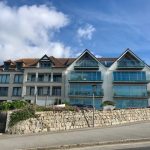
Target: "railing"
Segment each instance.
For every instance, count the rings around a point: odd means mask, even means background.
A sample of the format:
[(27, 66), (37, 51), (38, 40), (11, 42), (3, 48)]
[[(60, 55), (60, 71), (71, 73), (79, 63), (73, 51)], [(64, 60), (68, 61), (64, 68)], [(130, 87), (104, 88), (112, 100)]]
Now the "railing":
[(101, 83), (102, 79), (101, 72), (71, 72), (69, 77), (69, 81), (84, 81), (85, 83), (85, 81), (89, 82), (100, 81)]
[(125, 67), (130, 68), (143, 68), (144, 67), (144, 63), (142, 63), (135, 61), (122, 61), (118, 62), (118, 67), (121, 68), (127, 68)]
[(144, 93), (140, 95), (130, 95), (120, 94), (114, 93), (114, 97), (128, 97), (133, 98), (131, 97), (138, 98), (145, 97), (143, 98), (148, 97), (148, 94), (146, 93)]
[[(93, 96), (93, 92), (91, 92), (87, 91), (83, 92), (79, 91), (81, 92), (78, 91), (76, 92), (69, 92), (69, 96), (85, 96), (83, 97)], [(101, 92), (96, 92), (95, 91), (94, 96), (103, 96), (104, 95), (103, 91), (99, 91)]]

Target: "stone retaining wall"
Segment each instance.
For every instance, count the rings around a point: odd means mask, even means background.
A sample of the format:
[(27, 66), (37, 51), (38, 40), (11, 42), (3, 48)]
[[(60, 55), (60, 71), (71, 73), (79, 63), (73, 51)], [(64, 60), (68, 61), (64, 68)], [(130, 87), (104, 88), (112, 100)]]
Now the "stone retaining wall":
[[(29, 119), (28, 120), (19, 122), (19, 123), (11, 128), (8, 128), (8, 132), (12, 134), (23, 134), (34, 133), (52, 131), (56, 131), (74, 129), (81, 128), (92, 127), (93, 114), (92, 111), (87, 111), (82, 111), (76, 112), (72, 111), (68, 111), (56, 112), (51, 111), (47, 112), (38, 112), (36, 113), (38, 117)], [(95, 127), (104, 127), (112, 125), (117, 125), (134, 122), (150, 120), (150, 108), (145, 108), (147, 109), (133, 109), (106, 111), (95, 111), (95, 116), (94, 118), (95, 122)]]

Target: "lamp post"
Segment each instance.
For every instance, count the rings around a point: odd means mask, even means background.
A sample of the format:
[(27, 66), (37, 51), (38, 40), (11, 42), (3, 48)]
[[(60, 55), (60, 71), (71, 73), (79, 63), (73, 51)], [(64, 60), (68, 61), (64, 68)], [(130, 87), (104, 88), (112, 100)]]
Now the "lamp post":
[(95, 123), (94, 122), (95, 110), (95, 96), (97, 85), (92, 85), (93, 91), (93, 128)]

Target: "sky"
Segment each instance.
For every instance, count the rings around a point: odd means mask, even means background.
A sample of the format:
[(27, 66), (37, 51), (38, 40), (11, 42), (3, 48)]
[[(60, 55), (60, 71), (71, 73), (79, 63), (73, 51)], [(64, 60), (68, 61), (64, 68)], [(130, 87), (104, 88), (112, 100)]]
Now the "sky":
[(0, 0), (0, 61), (8, 59), (13, 59), (31, 57), (42, 57), (45, 53), (49, 56), (62, 57), (76, 57), (87, 48), (97, 57), (118, 57), (128, 48), (129, 48), (142, 59), (147, 63), (150, 64), (150, 0)]

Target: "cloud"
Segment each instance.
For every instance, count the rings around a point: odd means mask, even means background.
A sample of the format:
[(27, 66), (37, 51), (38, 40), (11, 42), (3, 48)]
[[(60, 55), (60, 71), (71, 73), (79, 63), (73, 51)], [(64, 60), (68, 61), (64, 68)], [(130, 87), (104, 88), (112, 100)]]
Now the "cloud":
[(92, 26), (94, 25), (87, 24), (86, 26), (82, 27), (80, 27), (77, 31), (77, 35), (79, 38), (79, 39), (83, 38), (84, 39), (91, 40), (92, 38), (93, 32), (97, 30)]
[(69, 46), (65, 46), (62, 42), (56, 41), (53, 40), (56, 33), (59, 33), (60, 29), (68, 25), (70, 20), (69, 20), (68, 16), (67, 16), (61, 12), (58, 11), (52, 6), (49, 7), (45, 5), (36, 5), (28, 6), (26, 5), (18, 7), (11, 7), (6, 4), (7, 3), (0, 2), (0, 50), (1, 54), (0, 56), (0, 60), (4, 59), (24, 57), (41, 57), (45, 54), (50, 55), (52, 55), (56, 57), (67, 57), (70, 55), (71, 49)]

